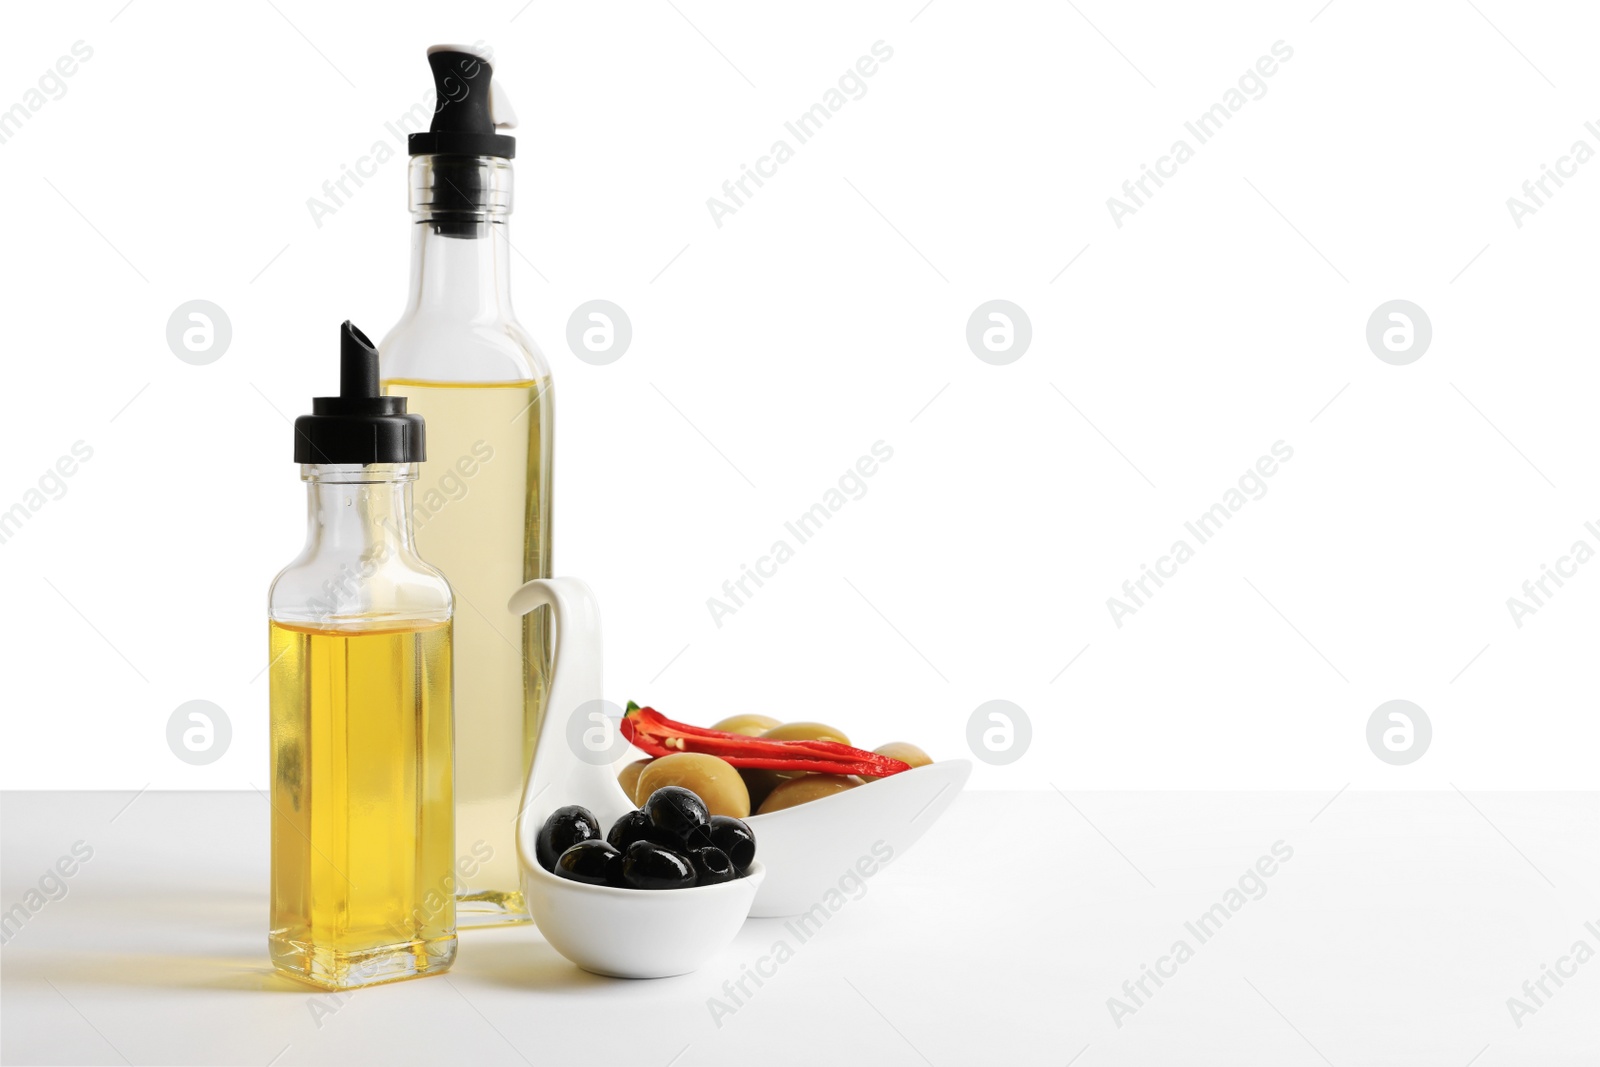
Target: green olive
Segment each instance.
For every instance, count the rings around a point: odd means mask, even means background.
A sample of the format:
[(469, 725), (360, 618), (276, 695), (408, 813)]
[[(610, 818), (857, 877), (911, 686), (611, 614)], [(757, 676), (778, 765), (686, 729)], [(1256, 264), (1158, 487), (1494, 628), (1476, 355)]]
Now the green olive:
[(639, 802), (636, 796), (637, 784), (643, 770), (653, 761), (649, 758), (634, 761), (626, 765), (618, 775), (618, 782), (624, 793), (637, 805)]
[(848, 737), (841, 731), (833, 727), (817, 722), (804, 721), (786, 723), (772, 727), (760, 736), (776, 740), (825, 740), (847, 745), (851, 744)]
[[(902, 761), (914, 768), (929, 765), (933, 760), (919, 747), (907, 742), (891, 742), (873, 750), (875, 754)], [(878, 780), (879, 776), (863, 775), (869, 780)]]
[[(759, 735), (765, 738), (777, 740), (827, 740), (849, 745), (848, 738), (843, 732), (825, 724), (814, 722), (795, 722), (775, 725)], [(752, 809), (758, 809), (775, 788), (784, 781), (799, 777), (809, 772), (789, 771), (754, 770), (746, 769), (741, 772), (750, 796)]]
[(750, 736), (760, 736), (766, 731), (780, 725), (780, 720), (769, 716), (751, 713), (735, 715), (725, 718), (709, 727), (714, 730)]
[(800, 777), (787, 780), (778, 784), (760, 806), (758, 814), (768, 814), (842, 792), (862, 784), (858, 777), (823, 774), (805, 774)]
[(709, 754), (680, 752), (654, 759), (640, 774), (635, 791), (636, 803), (642, 804), (656, 790), (666, 786), (681, 786), (696, 794), (706, 805), (711, 815), (724, 815), (745, 819), (750, 813), (749, 794), (738, 770), (722, 759)]
[(777, 772), (763, 769), (741, 769), (739, 773), (746, 787), (752, 809), (757, 809), (767, 797), (785, 778)]

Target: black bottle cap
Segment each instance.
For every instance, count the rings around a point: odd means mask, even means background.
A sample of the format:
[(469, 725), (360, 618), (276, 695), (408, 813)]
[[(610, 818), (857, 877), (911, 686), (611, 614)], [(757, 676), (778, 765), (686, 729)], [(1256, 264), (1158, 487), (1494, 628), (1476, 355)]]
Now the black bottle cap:
[(339, 397), (314, 397), (312, 413), (295, 420), (295, 462), (302, 464), (338, 464), (413, 463), (425, 460), (424, 421), (420, 414), (408, 414), (406, 397), (380, 395), (378, 352), (369, 339), (347, 319), (341, 326), (341, 376)]
[(484, 51), (463, 46), (439, 45), (428, 49), (428, 59), (435, 82), (437, 104), (429, 131), (408, 135), (409, 155), (438, 154), (515, 158), (515, 138), (497, 132), (498, 128), (515, 126), (515, 116), (503, 94), (494, 88), (492, 65)]

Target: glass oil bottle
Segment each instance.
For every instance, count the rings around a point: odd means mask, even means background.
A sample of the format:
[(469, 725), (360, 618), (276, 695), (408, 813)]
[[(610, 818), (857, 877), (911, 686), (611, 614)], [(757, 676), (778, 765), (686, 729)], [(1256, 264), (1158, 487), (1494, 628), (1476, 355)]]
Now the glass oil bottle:
[(552, 402), (548, 366), (512, 311), (509, 281), (513, 138), (498, 131), (515, 123), (484, 49), (444, 45), (428, 49), (439, 102), (429, 131), (410, 134), (409, 199), (413, 226), (409, 297), (402, 317), (381, 344), (383, 391), (407, 396), (412, 410), (426, 417), (432, 461), (416, 487), (415, 527), (420, 551), (447, 577), (459, 605), (455, 626), (457, 791), (458, 920), (463, 928), (528, 920), (520, 889), (514, 827), (547, 689), (549, 653), (548, 608), (520, 617), (507, 610), (508, 597), (527, 580), (550, 576)]
[(308, 534), (303, 552), (274, 580), (269, 598), (271, 793), (270, 957), (277, 970), (326, 989), (346, 989), (445, 971), (456, 952), (454, 893), (451, 590), (442, 575), (419, 557), (412, 532), (412, 490), (424, 452), (424, 424), (402, 398), (379, 395), (378, 352), (348, 321), (341, 330), (341, 396), (317, 398), (295, 425), (295, 457), (309, 492)]

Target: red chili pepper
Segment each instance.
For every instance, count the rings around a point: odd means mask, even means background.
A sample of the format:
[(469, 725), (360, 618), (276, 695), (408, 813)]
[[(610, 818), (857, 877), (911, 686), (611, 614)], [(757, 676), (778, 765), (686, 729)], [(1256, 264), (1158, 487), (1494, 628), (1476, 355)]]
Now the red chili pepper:
[(817, 759), (833, 762), (867, 762), (893, 773), (900, 761), (831, 741), (806, 739), (786, 740), (768, 739), (692, 726), (672, 721), (651, 708), (640, 708), (630, 707), (627, 717), (638, 732), (662, 740), (669, 748), (717, 753), (766, 755), (775, 758)]
[(863, 760), (880, 761), (888, 758), (835, 742), (813, 739), (777, 740), (690, 726), (672, 721), (651, 708), (637, 708), (628, 715), (640, 731), (666, 740), (669, 746), (684, 750), (684, 745), (692, 743), (699, 745), (694, 751), (742, 753), (748, 750), (753, 742), (759, 742), (764, 749), (798, 758), (811, 758), (847, 762)]
[(625, 737), (650, 755), (657, 756), (680, 752), (694, 752), (714, 755), (737, 767), (786, 770), (808, 770), (822, 773), (887, 775), (898, 772), (897, 762), (869, 753), (870, 760), (856, 757), (859, 750), (845, 749), (844, 753), (819, 754), (808, 749), (805, 742), (772, 740), (733, 735), (727, 737), (677, 736), (658, 722), (641, 723), (630, 717), (624, 719), (621, 728)]
[(802, 739), (780, 740), (756, 737), (684, 724), (669, 719), (654, 709), (635, 705), (629, 708), (629, 717), (641, 724), (644, 732), (653, 732), (670, 737), (696, 737), (743, 745), (755, 741), (764, 745), (781, 745), (798, 752), (802, 750), (811, 752), (822, 758), (849, 760), (854, 759), (898, 761), (833, 741), (822, 739)]
[(648, 755), (659, 756), (679, 752), (696, 752), (714, 755), (739, 768), (885, 777), (911, 769), (908, 763), (831, 741), (809, 740), (777, 740), (713, 730), (672, 721), (654, 709), (630, 704), (621, 725), (622, 735)]

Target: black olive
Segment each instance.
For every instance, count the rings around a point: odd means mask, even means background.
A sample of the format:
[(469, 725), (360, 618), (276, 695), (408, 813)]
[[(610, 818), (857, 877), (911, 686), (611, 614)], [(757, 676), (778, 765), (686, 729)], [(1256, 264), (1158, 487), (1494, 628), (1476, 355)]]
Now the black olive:
[(660, 890), (684, 888), (695, 885), (695, 870), (690, 860), (685, 856), (647, 840), (639, 840), (630, 844), (623, 857), (622, 870), (623, 884), (632, 888), (646, 890)]
[(597, 839), (589, 839), (575, 844), (568, 848), (557, 859), (553, 873), (560, 877), (591, 885), (619, 885), (622, 854), (608, 843)]
[(601, 833), (598, 821), (588, 809), (578, 805), (569, 805), (557, 809), (547, 818), (536, 838), (536, 859), (545, 870), (553, 872), (556, 859), (573, 845), (583, 841), (600, 838)]
[(654, 791), (646, 801), (643, 807), (657, 829), (669, 834), (691, 847), (702, 847), (711, 844), (708, 828), (710, 813), (702, 799), (690, 790), (680, 786), (665, 786)]
[(648, 814), (638, 809), (627, 812), (617, 819), (606, 836), (607, 842), (620, 851), (624, 851), (634, 840), (655, 840), (655, 827)]
[(696, 884), (701, 886), (718, 884), (734, 880), (738, 875), (731, 860), (722, 849), (712, 846), (693, 849), (690, 855), (696, 876)]
[(756, 851), (756, 841), (750, 826), (742, 820), (732, 816), (716, 815), (709, 819), (709, 830), (713, 844), (727, 855), (740, 876), (744, 875), (753, 861)]

